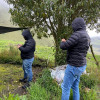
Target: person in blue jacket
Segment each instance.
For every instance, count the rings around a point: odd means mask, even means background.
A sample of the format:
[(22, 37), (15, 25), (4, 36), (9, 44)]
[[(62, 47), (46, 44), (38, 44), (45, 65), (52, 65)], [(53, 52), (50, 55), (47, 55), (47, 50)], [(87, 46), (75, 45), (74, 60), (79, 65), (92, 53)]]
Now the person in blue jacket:
[(23, 31), (22, 34), (25, 40), (26, 40), (24, 45), (18, 45), (18, 47), (21, 52), (21, 57), (23, 61), (23, 65), (22, 65), (24, 73), (24, 78), (19, 80), (21, 82), (25, 82), (27, 83), (23, 86), (21, 87), (25, 89), (26, 88), (30, 86), (30, 84), (29, 84), (32, 80), (33, 76), (32, 69), (32, 64), (34, 59), (35, 45), (36, 45), (35, 41), (32, 36), (29, 30), (27, 29)]
[(73, 100), (80, 100), (79, 87), (80, 77), (82, 73), (83, 73), (86, 68), (86, 57), (90, 42), (90, 38), (86, 31), (86, 26), (85, 22), (83, 18), (80, 17), (75, 19), (74, 20), (72, 23), (72, 27), (74, 32), (73, 33), (69, 39), (68, 40), (62, 39), (62, 41), (60, 45), (60, 48), (63, 50), (67, 50), (67, 64), (68, 64), (66, 68), (65, 73), (64, 79), (61, 85), (62, 91), (62, 100), (69, 100), (70, 92), (71, 87), (73, 91)]

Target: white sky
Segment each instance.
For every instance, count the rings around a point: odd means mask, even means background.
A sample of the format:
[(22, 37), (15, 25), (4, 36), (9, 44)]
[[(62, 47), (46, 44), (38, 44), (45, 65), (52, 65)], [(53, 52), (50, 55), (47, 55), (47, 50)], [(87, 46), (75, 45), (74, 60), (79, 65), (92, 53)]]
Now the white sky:
[(2, 5), (4, 7), (9, 8), (9, 6), (5, 1), (7, 0), (0, 0), (0, 5)]
[(100, 38), (100, 31), (98, 34), (95, 29), (93, 30), (87, 29), (87, 31), (90, 37), (95, 37), (99, 36)]

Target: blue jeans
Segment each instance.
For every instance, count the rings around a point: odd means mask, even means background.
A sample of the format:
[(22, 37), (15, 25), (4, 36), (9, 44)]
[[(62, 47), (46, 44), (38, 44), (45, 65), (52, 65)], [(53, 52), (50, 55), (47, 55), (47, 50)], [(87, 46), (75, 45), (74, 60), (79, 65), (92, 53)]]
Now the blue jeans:
[(32, 64), (34, 60), (34, 58), (30, 58), (32, 59), (24, 59), (23, 61), (23, 65), (22, 65), (24, 73), (24, 78), (26, 78), (28, 82), (32, 81), (33, 76), (32, 69)]
[(63, 82), (61, 85), (62, 91), (62, 100), (69, 100), (70, 93), (70, 89), (72, 88), (73, 94), (73, 100), (80, 100), (79, 87), (80, 78), (81, 74), (85, 71), (86, 67), (86, 65), (81, 67), (78, 67), (72, 66), (68, 64), (66, 70), (65, 69), (65, 74)]

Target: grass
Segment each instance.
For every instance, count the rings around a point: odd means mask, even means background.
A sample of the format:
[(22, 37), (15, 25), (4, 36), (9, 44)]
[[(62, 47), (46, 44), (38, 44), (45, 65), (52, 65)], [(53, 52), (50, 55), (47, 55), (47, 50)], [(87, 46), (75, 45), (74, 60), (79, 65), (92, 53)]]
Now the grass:
[(21, 67), (17, 65), (13, 65), (7, 64), (3, 65), (5, 64), (0, 64), (0, 97), (3, 97), (1, 96), (6, 95), (11, 92), (16, 88), (21, 85), (18, 81), (20, 77), (21, 78), (23, 76), (23, 72)]
[[(33, 84), (30, 85), (32, 86), (28, 89), (28, 93), (27, 96), (28, 100), (49, 100), (50, 96), (50, 92), (47, 92), (46, 89), (39, 84), (37, 83)], [(40, 91), (41, 91), (41, 92), (40, 93)]]
[[(7, 41), (11, 41), (11, 43), (14, 42), (18, 42), (18, 44), (20, 40), (21, 43), (25, 43), (23, 42), (25, 41), (22, 35), (22, 31), (16, 31), (7, 33), (3, 34), (0, 34), (0, 41), (5, 41), (3, 40)], [(36, 34), (33, 38), (35, 39), (37, 45), (47, 46), (48, 47), (52, 47), (53, 45), (53, 37), (52, 36), (49, 38), (42, 37), (42, 39), (38, 39)]]
[[(50, 73), (51, 72), (47, 69), (46, 69), (38, 76), (40, 76), (35, 83), (32, 83), (30, 88), (28, 90), (27, 94), (24, 96), (14, 95), (10, 93), (9, 96), (5, 96), (2, 98), (7, 98), (3, 100), (17, 100), (15, 99), (19, 100), (23, 100), (21, 99), (22, 97), (23, 99), (24, 100), (61, 100), (61, 87), (59, 86), (58, 85), (55, 80), (52, 79)], [(93, 88), (88, 92), (83, 88), (81, 87), (83, 87), (81, 83), (80, 89), (81, 97), (81, 99), (79, 100), (90, 100), (88, 99), (95, 100), (100, 100), (98, 99), (97, 98), (97, 94), (94, 88)], [(80, 81), (84, 83), (85, 82), (87, 83), (89, 80), (91, 83), (92, 79), (90, 78), (86, 78), (86, 82), (85, 79), (83, 79)], [(72, 92), (71, 90), (71, 95), (70, 100), (72, 100)], [(84, 84), (85, 87), (87, 84)], [(90, 82), (89, 84), (91, 85)], [(92, 86), (94, 86), (93, 84)], [(0, 100), (2, 100), (1, 98)]]
[[(23, 42), (19, 42), (11, 41), (2, 40), (1, 42), (0, 40), (0, 46), (1, 44), (0, 50), (1, 54), (0, 52), (0, 63), (10, 63), (17, 64), (21, 64), (22, 62), (20, 55), (20, 51), (18, 50), (16, 45), (19, 44), (23, 44)], [(49, 47), (43, 46), (45, 47), (37, 45), (36, 47), (35, 56), (34, 65), (49, 66), (47, 65), (54, 66), (54, 56), (53, 47)]]
[[(19, 78), (22, 77), (23, 72), (21, 66), (17, 65), (5, 64), (0, 64), (0, 96), (4, 95), (3, 94), (7, 95), (9, 92), (9, 97), (7, 97), (3, 100), (23, 100), (27, 100), (26, 97), (22, 96), (21, 97), (21, 98), (17, 95), (10, 94), (11, 91), (13, 91), (13, 89), (21, 85), (18, 81)], [(35, 84), (33, 84), (31, 88), (28, 91), (27, 97), (31, 99), (29, 100), (35, 100), (30, 98), (34, 97), (32, 98), (34, 98), (35, 96), (36, 100), (56, 100), (60, 100), (61, 98), (61, 90), (57, 85), (55, 81), (50, 77), (50, 72), (47, 70), (45, 70)], [(39, 64), (40, 63), (43, 67), (46, 63), (48, 65), (49, 61), (50, 62), (54, 63), (54, 59), (53, 48), (51, 48), (53, 45), (53, 37), (49, 38), (42, 38), (41, 40), (37, 39), (36, 34), (34, 38), (35, 39), (37, 44), (37, 48), (35, 54), (35, 60), (36, 58), (35, 64)], [(0, 54), (2, 51), (5, 56), (5, 60), (14, 61), (12, 60), (16, 58), (11, 59), (12, 57), (12, 55), (8, 55), (7, 57), (7, 52), (9, 52), (9, 46), (15, 46), (16, 49), (16, 44), (23, 44), (24, 42), (24, 40), (21, 34), (23, 32), (19, 31), (14, 31), (16, 32), (11, 32), (4, 34), (0, 34)], [(100, 71), (97, 67), (93, 58), (91, 54), (88, 54), (87, 57), (87, 72), (91, 74), (93, 79), (96, 79), (97, 83), (97, 88), (99, 83), (100, 84)], [(7, 11), (6, 11), (2, 8), (0, 8), (3, 13), (1, 13), (0, 21), (0, 25), (7, 26), (11, 26), (15, 27), (9, 22), (10, 17), (8, 13)], [(91, 91), (86, 93), (86, 91), (84, 94), (84, 91), (81, 91), (81, 98), (83, 95), (83, 100), (98, 100), (96, 99), (95, 98), (95, 89), (91, 89)], [(92, 81), (93, 82), (90, 77), (86, 77), (84, 81), (84, 78), (83, 77), (83, 81), (87, 82), (90, 80), (90, 81), (87, 85), (86, 83), (87, 87), (89, 83), (90, 86)], [(97, 60), (100, 62), (100, 56), (96, 55)], [(99, 40), (94, 43), (94, 44), (98, 46), (99, 44)], [(18, 53), (16, 61), (20, 58), (20, 57), (19, 53)], [(99, 49), (98, 50), (95, 51), (99, 51)], [(11, 53), (12, 52), (8, 53), (11, 54)], [(0, 57), (2, 57), (1, 54)], [(86, 84), (84, 82), (82, 83)], [(99, 52), (97, 53), (100, 54)], [(7, 90), (6, 92), (4, 91)], [(99, 89), (98, 92), (100, 91)], [(13, 56), (15, 56), (14, 54)], [(41, 88), (41, 92), (40, 90)], [(2, 100), (1, 98), (0, 100)], [(7, 19), (6, 17), (7, 16)], [(8, 17), (9, 16), (9, 19)], [(3, 60), (4, 62), (4, 59)], [(51, 67), (51, 64), (50, 65)], [(99, 87), (100, 89), (100, 86)]]
[[(39, 57), (45, 59), (47, 59), (53, 62), (54, 60), (54, 54), (53, 49), (55, 48), (51, 47), (49, 47), (43, 46), (45, 47), (41, 46), (37, 46), (36, 49), (36, 50), (35, 54)], [(44, 57), (44, 55), (45, 55), (45, 56)]]
[[(27, 95), (28, 98), (32, 98), (32, 96), (36, 94), (36, 99), (37, 100), (44, 100), (42, 99), (46, 98), (46, 100), (60, 100), (61, 98), (61, 89), (53, 79), (51, 78), (50, 73), (50, 72), (46, 70), (41, 75), (40, 73), (40, 78), (37, 80), (35, 84), (33, 83), (32, 87), (30, 89), (28, 94)], [(1, 76), (0, 74), (0, 79), (1, 87), (0, 85), (1, 97), (3, 93), (4, 94), (7, 94), (12, 91), (13, 91), (14, 88), (16, 88), (21, 85), (18, 81), (20, 75), (21, 78), (22, 76), (23, 72), (21, 67), (16, 65), (11, 65), (7, 64), (5, 65), (1, 64), (0, 66), (0, 70)], [(16, 44), (20, 44), (19, 43), (23, 44), (23, 42), (11, 41), (1, 40), (0, 43), (1, 47), (0, 48), (0, 62), (3, 59), (4, 62), (4, 58), (3, 58), (5, 55), (5, 62), (6, 60), (13, 61), (18, 61), (18, 59), (21, 60), (20, 57), (20, 53), (18, 49), (16, 48)], [(34, 61), (34, 64), (39, 64), (39, 63), (43, 66), (49, 62), (51, 67), (54, 62), (54, 56), (53, 47), (41, 46), (37, 45), (36, 49), (35, 56), (36, 61)], [(100, 70), (98, 70), (98, 69), (93, 58), (91, 54), (88, 54), (87, 57), (87, 72), (91, 74), (91, 76), (90, 78), (86, 77), (85, 80), (83, 77), (82, 82), (87, 85), (85, 86), (90, 86), (92, 82), (93, 86), (94, 86), (95, 81), (96, 81), (96, 85), (100, 84)], [(86, 92), (82, 91), (81, 90), (82, 95), (81, 93), (82, 97), (83, 95), (84, 92), (84, 95), (83, 99), (84, 97), (85, 99), (82, 100), (85, 100), (87, 98), (90, 97), (88, 98), (92, 97), (91, 94), (91, 93), (94, 94), (94, 97), (92, 98), (95, 98), (95, 90), (96, 90), (94, 87), (94, 91), (91, 90), (90, 92), (86, 94)], [(98, 55), (96, 55), (97, 60), (100, 62), (100, 56)], [(19, 98), (18, 94), (17, 96), (16, 94), (16, 98)], [(41, 89), (42, 93), (38, 90)], [(12, 96), (13, 97), (12, 93), (9, 98)], [(35, 99), (29, 99), (31, 100), (35, 100)], [(12, 46), (15, 46), (13, 49)], [(89, 82), (88, 83), (88, 84), (85, 83)], [(34, 87), (35, 89), (35, 90), (33, 89)], [(41, 94), (40, 95), (40, 96), (37, 95)], [(43, 96), (43, 97), (41, 96), (42, 94)], [(85, 96), (85, 95), (89, 95), (87, 96)], [(7, 90), (6, 92), (4, 91)], [(9, 47), (10, 45), (10, 49)], [(93, 80), (94, 78), (95, 80)], [(5, 85), (6, 83), (6, 87)], [(4, 55), (1, 55), (2, 54)]]
[(51, 72), (47, 69), (44, 69), (42, 73), (41, 75), (40, 73), (40, 76), (35, 83), (32, 83), (30, 89), (29, 87), (27, 96), (28, 100), (60, 100), (61, 98), (61, 90), (60, 85), (59, 87), (55, 80), (52, 79), (50, 73)]

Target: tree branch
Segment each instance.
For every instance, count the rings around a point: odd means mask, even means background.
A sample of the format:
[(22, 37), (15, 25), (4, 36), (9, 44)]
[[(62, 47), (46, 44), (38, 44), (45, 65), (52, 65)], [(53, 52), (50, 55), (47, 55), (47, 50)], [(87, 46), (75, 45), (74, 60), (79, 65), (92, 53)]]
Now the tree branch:
[(96, 64), (99, 68), (99, 64), (97, 60), (93, 51), (92, 45), (89, 45), (92, 53), (93, 57), (96, 62)]
[(56, 33), (56, 30), (55, 30), (52, 22), (51, 21), (50, 17), (49, 16), (49, 20), (53, 33)]

